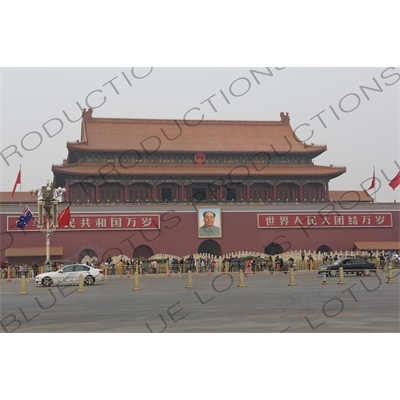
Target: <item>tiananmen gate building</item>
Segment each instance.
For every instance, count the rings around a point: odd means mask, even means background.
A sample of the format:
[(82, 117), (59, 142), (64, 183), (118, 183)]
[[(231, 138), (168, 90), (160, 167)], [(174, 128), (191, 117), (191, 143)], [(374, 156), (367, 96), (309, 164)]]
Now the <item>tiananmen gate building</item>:
[[(171, 254), (183, 256), (196, 252), (223, 255), (239, 251), (253, 251), (271, 254), (271, 249), (282, 251), (304, 250), (309, 251), (351, 250), (355, 243), (379, 243), (399, 241), (399, 204), (376, 204), (366, 192), (356, 190), (347, 192), (330, 191), (329, 182), (347, 172), (344, 166), (320, 166), (313, 161), (328, 149), (325, 145), (305, 144), (297, 138), (291, 126), (288, 114), (281, 113), (279, 121), (213, 121), (94, 118), (90, 109), (83, 112), (80, 141), (67, 143), (68, 157), (59, 165), (52, 165), (53, 187), (66, 187), (64, 202), (71, 204), (71, 222), (69, 227), (58, 229), (52, 238), (52, 246), (60, 249), (57, 258), (79, 260), (86, 252), (104, 261), (109, 254), (124, 254), (132, 258), (147, 257), (157, 254)], [(1, 193), (3, 237), (0, 262), (5, 261), (10, 253), (16, 259), (18, 252), (11, 249), (35, 248), (44, 247), (44, 238), (32, 222), (22, 231), (14, 225), (21, 211), (18, 196), (12, 198), (6, 193)], [(35, 215), (37, 199), (24, 192), (23, 204), (28, 204)], [(206, 217), (211, 217), (213, 226), (207, 224)]]

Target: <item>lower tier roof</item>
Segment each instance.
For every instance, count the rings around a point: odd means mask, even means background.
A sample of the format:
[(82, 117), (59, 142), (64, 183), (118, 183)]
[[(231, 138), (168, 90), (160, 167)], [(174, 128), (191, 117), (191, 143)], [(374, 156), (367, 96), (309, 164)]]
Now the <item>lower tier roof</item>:
[(346, 167), (323, 166), (319, 166), (312, 164), (203, 164), (155, 163), (122, 164), (110, 162), (111, 163), (84, 163), (60, 165), (53, 165), (52, 170), (55, 174), (102, 176), (163, 176), (167, 177), (176, 176), (178, 177), (187, 176), (192, 178), (196, 176), (228, 176), (280, 177), (286, 176), (299, 177), (305, 176), (310, 177), (331, 179), (339, 176), (346, 172)]

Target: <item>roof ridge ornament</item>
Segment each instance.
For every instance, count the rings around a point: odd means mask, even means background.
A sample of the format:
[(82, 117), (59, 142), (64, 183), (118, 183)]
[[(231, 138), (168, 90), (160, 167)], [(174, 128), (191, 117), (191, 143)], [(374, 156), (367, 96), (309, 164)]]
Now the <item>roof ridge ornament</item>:
[(87, 110), (84, 107), (82, 114), (81, 134), (81, 141), (82, 143), (86, 143), (87, 146), (88, 144), (87, 134), (86, 131), (86, 127), (85, 123), (91, 120), (92, 120), (92, 116), (93, 110), (94, 109), (90, 108)]
[(87, 111), (86, 108), (83, 109), (82, 118), (86, 121), (92, 119), (93, 109), (91, 108), (90, 107)]
[(287, 111), (286, 115), (284, 112), (281, 112), (280, 114), (282, 125), (289, 125), (290, 121), (289, 113)]

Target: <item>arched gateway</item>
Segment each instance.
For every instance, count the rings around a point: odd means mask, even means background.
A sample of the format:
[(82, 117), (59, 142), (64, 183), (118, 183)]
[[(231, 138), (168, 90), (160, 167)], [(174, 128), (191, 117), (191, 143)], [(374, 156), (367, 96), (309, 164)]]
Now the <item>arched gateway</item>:
[(199, 253), (203, 253), (210, 254), (216, 256), (221, 256), (222, 254), (221, 245), (220, 247), (219, 243), (213, 240), (206, 240), (202, 242), (198, 248), (197, 252)]
[(146, 245), (141, 245), (137, 247), (136, 248), (133, 254), (133, 258), (149, 258), (153, 256), (154, 254), (153, 250), (148, 246)]

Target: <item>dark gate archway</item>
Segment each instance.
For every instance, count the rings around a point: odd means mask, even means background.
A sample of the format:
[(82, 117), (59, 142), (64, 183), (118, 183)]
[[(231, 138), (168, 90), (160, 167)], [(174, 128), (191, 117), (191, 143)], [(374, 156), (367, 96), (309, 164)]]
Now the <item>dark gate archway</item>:
[(203, 253), (210, 254), (216, 256), (221, 256), (222, 254), (221, 245), (220, 247), (219, 243), (213, 240), (206, 240), (202, 242), (198, 248), (197, 252), (199, 253)]
[(145, 258), (147, 259), (153, 256), (154, 254), (153, 250), (148, 246), (146, 245), (141, 245), (137, 247), (136, 248), (133, 254), (133, 258)]
[(80, 262), (82, 261), (84, 257), (89, 256), (91, 258), (96, 257), (98, 258), (97, 254), (94, 250), (90, 249), (85, 249), (81, 251), (78, 257), (78, 261)]
[(332, 249), (327, 245), (322, 245), (318, 247), (317, 252), (317, 253), (319, 252), (324, 253), (328, 253), (332, 252)]
[(275, 255), (280, 254), (284, 252), (282, 247), (280, 244), (272, 242), (265, 247), (264, 253), (270, 255)]

